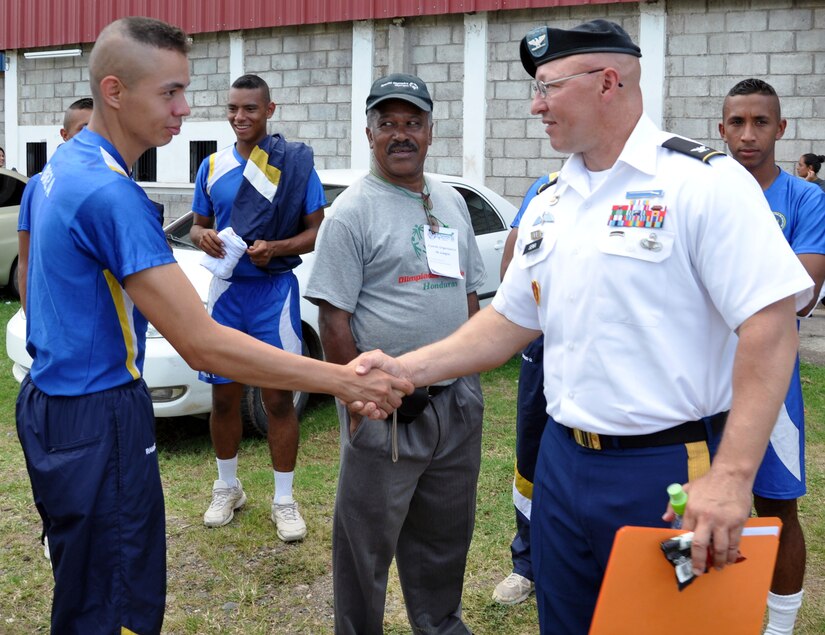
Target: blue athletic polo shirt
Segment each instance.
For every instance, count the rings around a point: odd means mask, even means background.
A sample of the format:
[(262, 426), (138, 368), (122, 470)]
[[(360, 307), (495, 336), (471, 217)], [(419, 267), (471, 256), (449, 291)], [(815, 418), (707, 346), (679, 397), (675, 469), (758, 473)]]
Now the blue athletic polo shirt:
[[(229, 226), (233, 204), (243, 179), (243, 173), (246, 162), (232, 145), (209, 156), (200, 164), (195, 183), (192, 210), (202, 216), (215, 216), (215, 231), (220, 231)], [(304, 198), (304, 214), (308, 215), (324, 207), (326, 202), (323, 186), (314, 168), (311, 172)], [(244, 254), (235, 268), (230, 280), (235, 281), (239, 279), (269, 277), (270, 273), (252, 264), (248, 255)]]
[(780, 170), (778, 176), (764, 194), (788, 242), (796, 254), (825, 254), (825, 192), (813, 184)]
[(123, 289), (124, 278), (145, 269), (175, 262), (158, 220), (157, 210), (140, 187), (128, 177), (128, 167), (112, 144), (86, 127), (51, 158), (39, 178), (29, 182), (22, 204), (24, 213), (30, 220), (31, 240), (28, 277), (27, 350), (34, 360), (30, 374), (37, 388), (50, 395), (83, 395), (122, 385), (139, 378), (142, 373), (147, 322)]
[[(777, 178), (764, 193), (770, 207), (793, 251), (797, 254), (825, 254), (825, 193), (815, 185), (780, 170)], [(777, 457), (783, 468), (774, 460), (765, 460), (756, 476), (754, 491), (760, 495), (770, 498), (798, 497), (805, 493), (804, 461), (797, 460), (796, 453), (804, 451), (804, 437), (801, 432), (797, 442), (789, 434), (781, 434), (777, 438), (788, 447), (777, 447), (772, 439), (768, 454)], [(797, 363), (792, 376), (777, 426), (792, 425), (801, 430), (804, 423), (804, 405), (800, 377)], [(789, 478), (798, 468), (801, 477)]]

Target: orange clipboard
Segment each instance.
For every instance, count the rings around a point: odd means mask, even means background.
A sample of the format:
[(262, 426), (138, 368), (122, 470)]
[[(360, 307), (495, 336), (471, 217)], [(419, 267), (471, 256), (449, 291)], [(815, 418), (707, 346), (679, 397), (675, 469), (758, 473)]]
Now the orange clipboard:
[(760, 635), (778, 548), (781, 521), (777, 518), (752, 518), (747, 521), (740, 544), (740, 551), (745, 560), (720, 570), (710, 570), (679, 592), (673, 566), (666, 559), (660, 547), (661, 542), (681, 532), (671, 529), (626, 526), (617, 531), (591, 625), (589, 635), (683, 635), (694, 634)]

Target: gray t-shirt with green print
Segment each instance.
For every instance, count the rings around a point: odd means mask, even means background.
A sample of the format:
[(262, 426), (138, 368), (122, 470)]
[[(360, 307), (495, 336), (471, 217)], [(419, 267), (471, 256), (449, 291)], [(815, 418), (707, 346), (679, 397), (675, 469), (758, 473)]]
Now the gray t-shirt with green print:
[(322, 224), (316, 241), (314, 267), (304, 295), (312, 301), (324, 300), (336, 307), (352, 314), (351, 327), (358, 351), (366, 351), (379, 348), (388, 354), (395, 356), (441, 339), (455, 330), (468, 319), (467, 295), (480, 287), (486, 273), (476, 241), (466, 205), (460, 193), (430, 176), (426, 180), (432, 203), (432, 215), (444, 226), (458, 231), (459, 247), (459, 266), (464, 279), (442, 277), (431, 274), (427, 262), (424, 233), (429, 228), (423, 204), (412, 192), (404, 191), (370, 174), (353, 184), (338, 197)]

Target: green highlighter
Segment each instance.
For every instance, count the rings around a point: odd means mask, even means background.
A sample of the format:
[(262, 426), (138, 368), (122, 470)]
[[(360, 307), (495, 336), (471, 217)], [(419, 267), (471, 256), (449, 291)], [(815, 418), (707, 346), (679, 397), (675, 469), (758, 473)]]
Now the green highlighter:
[(683, 516), (687, 502), (687, 494), (680, 483), (673, 483), (667, 487), (667, 492), (669, 496), (671, 506), (674, 510), (675, 516), (670, 526), (675, 529), (681, 529)]

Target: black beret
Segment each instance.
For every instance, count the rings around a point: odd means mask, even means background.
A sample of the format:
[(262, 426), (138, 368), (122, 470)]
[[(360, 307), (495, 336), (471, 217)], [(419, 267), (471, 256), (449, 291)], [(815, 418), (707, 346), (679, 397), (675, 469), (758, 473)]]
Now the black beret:
[(616, 23), (601, 19), (596, 19), (567, 30), (543, 26), (535, 28), (526, 34), (520, 45), (520, 55), (523, 66), (530, 76), (535, 77), (537, 67), (549, 61), (574, 55), (599, 52), (620, 53), (641, 57), (641, 50), (630, 38), (626, 31)]

